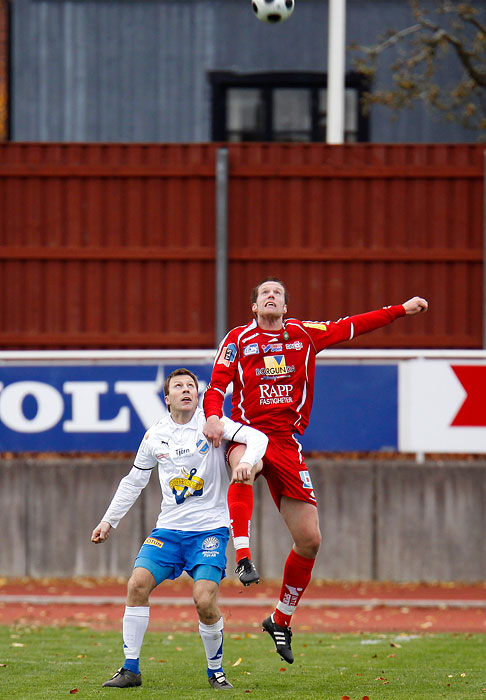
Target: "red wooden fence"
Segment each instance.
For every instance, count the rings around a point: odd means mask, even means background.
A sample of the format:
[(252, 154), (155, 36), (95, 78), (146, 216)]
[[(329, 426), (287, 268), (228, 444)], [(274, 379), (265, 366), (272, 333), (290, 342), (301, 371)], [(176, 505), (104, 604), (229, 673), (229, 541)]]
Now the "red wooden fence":
[[(229, 149), (229, 327), (250, 319), (249, 289), (268, 273), (283, 278), (290, 291), (289, 315), (310, 319), (331, 319), (402, 301), (418, 293), (430, 300), (430, 313), (409, 322), (403, 321), (352, 342), (357, 347), (481, 348), (482, 344), (482, 317), (484, 145), (417, 145), (223, 144)], [(4, 348), (207, 348), (215, 345), (215, 157), (218, 144), (155, 145), (119, 144), (10, 144), (0, 144), (0, 346)]]

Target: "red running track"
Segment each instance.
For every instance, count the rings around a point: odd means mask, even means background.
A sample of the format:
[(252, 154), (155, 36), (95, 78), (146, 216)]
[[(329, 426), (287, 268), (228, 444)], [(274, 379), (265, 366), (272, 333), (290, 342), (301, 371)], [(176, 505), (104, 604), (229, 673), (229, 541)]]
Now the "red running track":
[[(311, 584), (292, 621), (293, 631), (345, 633), (389, 632), (418, 633), (436, 632), (486, 633), (486, 584), (396, 584), (375, 582), (357, 583), (333, 583), (317, 581)], [(108, 629), (120, 629), (127, 581), (110, 579), (8, 579), (0, 579), (0, 624), (45, 625), (79, 625)], [(227, 633), (249, 633), (261, 630), (261, 622), (272, 610), (278, 596), (279, 585), (273, 581), (246, 588), (233, 581), (224, 581), (221, 586), (220, 603)], [(152, 594), (150, 630), (180, 631), (197, 629), (197, 619), (192, 601), (190, 580), (185, 577), (174, 582), (165, 582)]]

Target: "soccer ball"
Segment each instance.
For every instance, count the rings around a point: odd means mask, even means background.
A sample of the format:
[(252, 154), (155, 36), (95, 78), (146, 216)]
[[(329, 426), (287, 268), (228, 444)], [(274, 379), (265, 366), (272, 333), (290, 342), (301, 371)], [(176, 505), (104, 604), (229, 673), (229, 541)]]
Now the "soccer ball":
[(289, 18), (293, 12), (295, 5), (295, 0), (252, 0), (252, 8), (257, 18), (262, 21), (273, 24), (281, 22)]

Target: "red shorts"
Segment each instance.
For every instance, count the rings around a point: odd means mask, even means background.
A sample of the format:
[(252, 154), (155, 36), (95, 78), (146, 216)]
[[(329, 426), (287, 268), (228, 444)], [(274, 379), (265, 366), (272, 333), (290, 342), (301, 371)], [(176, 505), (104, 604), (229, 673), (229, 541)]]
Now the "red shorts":
[[(273, 499), (279, 510), (281, 497), (284, 496), (309, 503), (316, 506), (316, 499), (310, 475), (305, 464), (302, 452), (302, 447), (296, 438), (292, 435), (273, 434), (269, 436), (269, 442), (263, 460), (263, 468), (260, 473), (266, 478)], [(227, 456), (236, 446), (240, 443), (233, 443), (228, 447)]]
[(305, 464), (302, 452), (302, 447), (294, 435), (270, 435), (268, 445), (263, 460), (263, 468), (261, 472), (266, 479), (275, 504), (280, 508), (280, 499), (284, 496), (316, 505), (316, 499), (310, 475)]

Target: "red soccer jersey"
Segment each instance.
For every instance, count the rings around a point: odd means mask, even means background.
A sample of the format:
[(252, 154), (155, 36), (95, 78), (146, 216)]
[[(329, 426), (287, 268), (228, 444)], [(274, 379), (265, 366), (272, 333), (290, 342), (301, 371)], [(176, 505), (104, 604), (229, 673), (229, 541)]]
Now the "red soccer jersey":
[(302, 321), (292, 318), (285, 321), (282, 329), (274, 333), (260, 329), (255, 320), (247, 325), (234, 328), (224, 338), (218, 350), (210, 382), (204, 397), (204, 408), (206, 417), (213, 415), (222, 416), (222, 408), (226, 388), (233, 381), (232, 411), (231, 416), (233, 420), (248, 424), (268, 434), (277, 433), (296, 433), (303, 434), (308, 424), (313, 401), (316, 354), (325, 348), (386, 325), (406, 313), (402, 304), (366, 313), (341, 319), (336, 322)]

